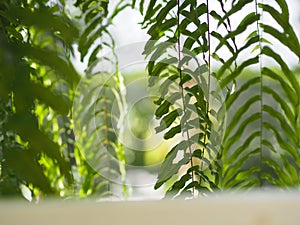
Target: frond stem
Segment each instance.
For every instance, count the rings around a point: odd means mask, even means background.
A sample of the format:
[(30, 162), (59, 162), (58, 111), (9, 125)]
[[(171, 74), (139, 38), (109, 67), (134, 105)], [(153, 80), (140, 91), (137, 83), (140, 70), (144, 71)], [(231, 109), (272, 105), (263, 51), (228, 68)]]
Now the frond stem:
[[(177, 0), (177, 27), (178, 35), (177, 39), (178, 57), (178, 68), (180, 79), (180, 86), (182, 102), (183, 106), (183, 111), (185, 115), (186, 113), (186, 108), (184, 94), (184, 90), (182, 81), (183, 79), (182, 69), (180, 63), (181, 65), (181, 51), (180, 32), (180, 0)], [(188, 149), (190, 156), (191, 154), (190, 161), (191, 167), (193, 167), (192, 152), (192, 150), (190, 144), (188, 144)], [(190, 135), (188, 129), (186, 131), (187, 139), (189, 142), (190, 138)], [(193, 183), (194, 181), (194, 172), (191, 173), (192, 181)], [(195, 188), (193, 187), (192, 192), (193, 197), (195, 194)], [(185, 124), (187, 123), (185, 122), (184, 122)]]
[[(208, 38), (208, 60), (207, 64), (208, 68), (208, 79), (207, 83), (208, 87), (207, 99), (206, 110), (206, 114), (208, 117), (210, 105), (209, 107), (210, 95), (211, 77), (211, 42), (210, 31), (210, 27), (209, 8), (209, 2), (210, 1), (206, 0), (206, 6), (207, 10), (206, 14), (207, 18), (208, 34), (207, 40)], [(206, 122), (205, 126), (204, 143), (204, 145), (206, 145), (207, 137), (207, 133), (208, 125)], [(203, 162), (201, 162), (200, 168), (202, 171), (203, 167)], [(203, 147), (202, 153), (204, 157), (204, 155), (205, 147)], [(199, 182), (201, 186), (202, 180), (201, 176)]]
[[(261, 115), (260, 120), (260, 134), (261, 132), (260, 139), (260, 168), (261, 168), (259, 176), (260, 184), (260, 186), (264, 185), (262, 183), (261, 176), (262, 178), (262, 168), (263, 150), (263, 109), (263, 104), (264, 106), (263, 97), (263, 82), (262, 67), (263, 69), (262, 57), (261, 53), (263, 48), (261, 40), (261, 36), (262, 36), (259, 23), (259, 21), (258, 19), (256, 23), (257, 27), (257, 32), (259, 39), (259, 51), (260, 49), (259, 56), (259, 60), (260, 78), (260, 111)], [(259, 14), (258, 9), (258, 0), (255, 0), (255, 8), (257, 16)], [(262, 19), (263, 18), (259, 19), (262, 20)]]
[[(103, 109), (104, 113), (105, 129), (105, 147), (107, 148), (106, 151), (109, 157), (108, 148), (109, 144), (108, 123), (108, 115), (106, 102), (106, 98), (105, 89), (102, 91), (104, 92), (103, 94), (104, 102)], [(110, 168), (110, 163), (109, 158), (108, 156), (107, 164), (107, 168)], [(109, 181), (107, 185), (108, 191), (109, 193), (110, 191), (110, 185)]]

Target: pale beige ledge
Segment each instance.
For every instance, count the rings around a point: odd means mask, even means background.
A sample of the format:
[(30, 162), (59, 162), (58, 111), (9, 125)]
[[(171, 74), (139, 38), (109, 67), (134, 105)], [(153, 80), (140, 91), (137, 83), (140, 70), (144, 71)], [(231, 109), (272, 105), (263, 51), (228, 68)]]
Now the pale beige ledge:
[(25, 202), (9, 201), (0, 201), (0, 224), (3, 225), (69, 225), (153, 225), (183, 225), (187, 224), (212, 225), (300, 225), (300, 193), (273, 193), (230, 194), (226, 194), (194, 200), (184, 201), (179, 200), (119, 202), (104, 202), (98, 203), (90, 201), (75, 201), (71, 200), (65, 201), (44, 201), (38, 204), (29, 204)]

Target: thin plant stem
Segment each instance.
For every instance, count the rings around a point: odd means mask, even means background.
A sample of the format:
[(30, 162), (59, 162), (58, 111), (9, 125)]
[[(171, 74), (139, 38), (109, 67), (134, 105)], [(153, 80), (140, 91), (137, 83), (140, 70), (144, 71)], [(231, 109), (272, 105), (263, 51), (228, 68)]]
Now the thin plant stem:
[[(210, 104), (209, 106), (210, 96), (211, 77), (211, 43), (210, 30), (210, 26), (209, 7), (209, 2), (210, 1), (206, 0), (207, 12), (206, 11), (207, 20), (208, 32), (207, 30), (208, 35), (207, 40), (208, 38), (208, 59), (207, 63), (208, 71), (208, 79), (207, 83), (208, 87), (206, 110), (206, 114), (208, 117), (209, 112)], [(207, 133), (208, 125), (206, 122), (205, 126), (204, 145), (206, 145), (207, 137)], [(204, 169), (203, 168), (203, 162), (201, 162), (200, 166), (200, 170)], [(204, 157), (205, 146), (202, 151), (202, 153)], [(199, 182), (201, 186), (202, 180), (201, 176)]]
[[(260, 122), (260, 127), (259, 127), (261, 135), (260, 136), (260, 156), (259, 154), (260, 160), (260, 168), (262, 168), (263, 150), (263, 109), (264, 102), (263, 99), (263, 85), (264, 87), (263, 80), (262, 69), (263, 67), (262, 56), (261, 54), (263, 46), (262, 45), (261, 38), (262, 36), (260, 28), (259, 23), (262, 19), (261, 17), (259, 21), (258, 19), (256, 23), (257, 27), (257, 33), (259, 37), (259, 49), (260, 51), (259, 56), (259, 60), (260, 78), (260, 97), (261, 95), (260, 102), (260, 115), (261, 113)], [(258, 9), (258, 0), (255, 0), (255, 8), (257, 16), (259, 14)], [(259, 173), (260, 179), (260, 186), (262, 186), (263, 185), (261, 180), (262, 172), (260, 169), (260, 175)], [(261, 15), (262, 17), (262, 14)]]
[[(177, 39), (178, 57), (178, 68), (180, 79), (180, 84), (181, 94), (183, 109), (184, 114), (186, 114), (186, 105), (184, 95), (184, 90), (182, 82), (183, 78), (182, 69), (180, 63), (181, 65), (181, 51), (180, 32), (180, 0), (178, 0), (177, 3), (178, 8), (177, 13), (177, 25), (178, 35)], [(188, 144), (188, 149), (190, 156), (190, 161), (191, 167), (193, 167), (192, 152), (191, 146), (192, 145)], [(189, 142), (190, 138), (190, 135), (188, 129), (186, 131), (187, 139)], [(191, 173), (192, 181), (193, 183), (194, 181), (194, 172)], [(195, 194), (195, 188), (193, 187), (192, 192), (193, 197)], [(188, 122), (184, 122), (184, 126), (186, 123)]]

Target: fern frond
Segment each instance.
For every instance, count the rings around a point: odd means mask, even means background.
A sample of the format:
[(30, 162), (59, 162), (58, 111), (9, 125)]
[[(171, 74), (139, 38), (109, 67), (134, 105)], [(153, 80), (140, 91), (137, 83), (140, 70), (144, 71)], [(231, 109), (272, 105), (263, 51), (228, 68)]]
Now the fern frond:
[[(298, 57), (299, 43), (289, 21), (287, 5), (285, 1), (275, 1), (281, 10), (281, 12), (269, 5), (253, 2), (256, 6), (256, 12), (250, 12), (233, 33), (234, 35), (247, 32), (245, 28), (255, 22), (260, 26), (248, 35), (248, 42), (242, 50), (249, 50), (252, 45), (256, 46), (252, 52), (253, 58), (249, 58), (238, 65), (234, 62), (241, 51), (233, 52), (234, 48), (230, 47), (229, 49), (233, 56), (227, 60), (222, 59), (223, 64), (217, 73), (221, 81), (221, 87), (225, 87), (230, 84), (236, 86), (236, 90), (228, 95), (226, 106), (230, 116), (224, 138), (222, 154), (224, 164), (222, 181), (225, 188), (237, 187), (241, 188), (266, 185), (292, 186), (297, 184), (297, 176), (299, 151), (299, 139), (297, 135), (299, 128), (297, 123), (299, 102), (299, 80), (284, 61), (281, 55), (271, 48), (270, 36), (276, 39)], [(261, 18), (262, 13), (270, 14), (276, 23), (282, 28), (283, 32), (278, 31), (273, 25), (267, 24)], [(259, 70), (257, 75), (245, 77), (242, 72), (251, 65), (259, 65)], [(225, 38), (214, 35), (220, 42), (216, 50), (219, 50), (221, 46), (231, 46)], [(225, 18), (230, 20), (231, 15), (218, 16), (219, 25), (224, 24)], [(264, 65), (264, 58), (271, 58), (276, 65)], [(290, 163), (289, 169), (281, 173), (279, 168)], [(294, 181), (288, 180), (283, 176), (292, 176)], [(260, 50), (259, 55), (255, 55), (256, 50)], [(242, 179), (252, 181), (244, 183)], [(258, 12), (258, 6), (261, 10), (260, 16)], [(224, 37), (232, 36), (230, 33)], [(272, 141), (267, 140), (272, 137)], [(242, 171), (252, 171), (251, 173)]]
[[(166, 196), (175, 196), (181, 193), (187, 193), (195, 195), (199, 190), (199, 195), (208, 190), (211, 191), (217, 187), (214, 183), (218, 175), (216, 168), (211, 165), (217, 166), (216, 160), (219, 151), (218, 146), (222, 132), (217, 132), (220, 114), (219, 99), (222, 103), (218, 87), (214, 91), (211, 86), (211, 80), (214, 75), (210, 72), (210, 59), (209, 14), (207, 3), (199, 4), (195, 1), (184, 1), (182, 4), (175, 0), (161, 4), (151, 0), (143, 21), (144, 28), (148, 28), (148, 33), (151, 37), (145, 46), (144, 54), (149, 58), (148, 69), (150, 86), (160, 86), (159, 90), (160, 94), (159, 99), (155, 101), (157, 108), (155, 114), (160, 121), (160, 125), (156, 128), (156, 132), (165, 132), (164, 139), (181, 138), (181, 140), (172, 148), (162, 164), (155, 188), (159, 188), (172, 177), (177, 178), (168, 191)], [(214, 104), (209, 103), (210, 96)], [(196, 25), (194, 31), (189, 29)]]
[[(55, 176), (60, 176), (60, 181), (67, 188), (72, 187), (73, 181), (69, 159), (63, 152), (56, 137), (60, 134), (53, 135), (48, 133), (49, 129), (42, 125), (45, 119), (46, 113), (37, 114), (41, 108), (55, 115), (60, 114), (64, 116), (68, 115), (71, 105), (64, 95), (71, 95), (71, 91), (59, 92), (54, 86), (62, 83), (71, 89), (79, 80), (79, 76), (68, 59), (68, 57), (72, 51), (72, 45), (78, 35), (78, 30), (65, 14), (59, 14), (60, 8), (52, 6), (46, 7), (39, 2), (25, 2), (0, 2), (1, 8), (1, 25), (0, 38), (2, 52), (1, 56), (1, 81), (1, 90), (1, 102), (9, 105), (12, 109), (6, 115), (5, 122), (1, 126), (1, 135), (8, 135), (9, 143), (1, 143), (1, 149), (9, 159), (6, 172), (16, 173), (17, 181), (15, 185), (22, 183), (28, 185), (32, 184), (32, 188), (46, 194), (51, 193), (60, 194), (54, 183), (50, 181), (53, 177), (49, 168), (43, 164), (43, 159), (47, 157), (55, 169)], [(14, 153), (18, 159), (27, 162), (16, 165), (11, 157)], [(7, 55), (12, 56), (7, 59)], [(29, 168), (24, 168), (21, 164)]]

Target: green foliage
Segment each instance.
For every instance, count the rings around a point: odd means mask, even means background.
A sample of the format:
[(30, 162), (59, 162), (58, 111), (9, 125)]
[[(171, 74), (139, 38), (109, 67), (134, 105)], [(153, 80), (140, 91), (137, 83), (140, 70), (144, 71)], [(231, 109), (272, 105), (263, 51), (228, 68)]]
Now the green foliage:
[[(165, 140), (180, 134), (185, 138), (172, 148), (162, 164), (155, 188), (159, 187), (170, 179), (174, 181), (167, 193), (173, 196), (189, 192), (194, 196), (216, 189), (234, 188), (238, 189), (269, 186), (295, 187), (299, 185), (299, 101), (299, 80), (296, 75), (285, 62), (284, 58), (272, 48), (273, 42), (287, 48), (298, 57), (300, 48), (298, 39), (289, 21), (289, 11), (284, 0), (267, 3), (252, 0), (238, 1), (217, 1), (220, 7), (212, 9), (209, 1), (150, 1), (144, 16), (143, 24), (150, 37), (144, 52), (149, 59), (148, 68), (150, 86), (162, 84), (161, 96), (156, 102), (158, 106), (155, 115), (162, 121), (156, 131), (165, 133)], [(268, 24), (262, 16), (268, 14), (273, 18), (272, 23)], [(191, 61), (201, 57), (202, 61), (198, 59), (196, 68), (190, 69)], [(216, 110), (211, 98), (219, 100), (220, 107)], [(216, 80), (220, 87), (213, 90), (212, 78)], [(233, 22), (238, 16), (245, 15), (234, 27)], [(166, 54), (171, 49), (175, 50), (177, 56)], [(257, 71), (245, 76), (247, 68)], [(244, 43), (236, 40), (242, 36), (247, 37)], [(226, 98), (222, 101), (222, 91), (225, 91)], [(182, 157), (175, 161), (180, 151)], [(216, 120), (219, 127), (212, 126)], [(199, 70), (205, 66), (207, 71)], [(223, 117), (225, 109), (227, 117)]]
[[(123, 136), (123, 120), (127, 110), (123, 79), (118, 67), (118, 61), (115, 51), (115, 41), (108, 29), (114, 18), (127, 7), (138, 9), (144, 18), (141, 24), (150, 37), (144, 49), (144, 55), (148, 59), (149, 87), (158, 90), (159, 96), (153, 101), (157, 105), (155, 115), (159, 122), (156, 132), (163, 132), (165, 140), (172, 140), (173, 144), (161, 166), (154, 189), (167, 184), (166, 196), (198, 196), (215, 190), (238, 189), (248, 189), (267, 186), (276, 186), (284, 188), (299, 187), (300, 151), (300, 88), (299, 77), (287, 63), (285, 56), (276, 47), (280, 45), (296, 59), (300, 59), (300, 46), (298, 38), (290, 23), (289, 10), (285, 0), (273, 0), (269, 2), (257, 0), (198, 1), (194, 0), (134, 1), (129, 2), (121, 0), (109, 8), (110, 1), (78, 0), (73, 4), (79, 14), (74, 19), (70, 16), (63, 0), (50, 1), (40, 0), (1, 1), (0, 7), (0, 195), (20, 194), (22, 185), (28, 187), (35, 196), (49, 194), (63, 196), (74, 195), (86, 197), (95, 193), (102, 197), (111, 195), (111, 185), (120, 181), (127, 196), (126, 177), (126, 162), (124, 150), (120, 140)], [(77, 46), (82, 60), (88, 63), (81, 78), (71, 63), (73, 46)], [(113, 54), (103, 55), (108, 50)]]
[[(48, 168), (43, 162), (46, 156), (57, 170), (54, 176), (59, 176), (65, 188), (71, 187), (73, 183), (69, 157), (63, 153), (57, 141), (48, 134), (49, 130), (43, 124), (47, 114), (56, 117), (68, 115), (71, 107), (71, 99), (64, 97), (72, 94), (68, 89), (63, 90), (59, 86), (71, 87), (79, 81), (79, 77), (69, 60), (69, 55), (72, 51), (72, 44), (78, 35), (78, 31), (66, 15), (59, 13), (59, 7), (46, 6), (42, 0), (29, 3), (25, 1), (0, 1), (1, 23), (0, 39), (1, 45), (0, 59), (1, 65), (0, 79), (1, 99), (1, 124), (0, 128), (1, 146), (0, 144), (1, 160), (0, 194), (6, 195), (10, 188), (19, 192), (19, 184), (25, 184), (33, 190), (36, 189), (46, 194), (58, 193), (57, 184), (50, 181), (55, 178), (47, 172)], [(43, 108), (44, 114), (36, 111)]]
[[(217, 116), (221, 118), (222, 108), (222, 102), (218, 102), (219, 106), (214, 109), (209, 107), (212, 98), (221, 97), (218, 89), (211, 89), (210, 84), (215, 75), (211, 70), (210, 39), (207, 35), (209, 28), (206, 15), (208, 11), (207, 5), (203, 3), (198, 6), (196, 1), (191, 1), (180, 4), (176, 1), (170, 1), (161, 7), (153, 5), (155, 1), (151, 1), (147, 10), (143, 24), (145, 28), (149, 27), (148, 33), (151, 37), (145, 47), (145, 54), (150, 60), (148, 65), (149, 81), (150, 86), (161, 84), (161, 96), (156, 103), (158, 107), (155, 114), (157, 118), (161, 118), (161, 125), (156, 129), (157, 133), (165, 130), (164, 139), (170, 139), (179, 135), (183, 137), (170, 151), (162, 165), (155, 188), (159, 187), (174, 176), (178, 177), (177, 181), (167, 190), (175, 195), (179, 193), (190, 193), (195, 194), (204, 190), (212, 190), (216, 188), (215, 184), (217, 173), (212, 176), (203, 171), (214, 163), (219, 146), (215, 145), (222, 136), (222, 130), (219, 125), (223, 122)], [(189, 30), (192, 25), (198, 27), (193, 31)], [(172, 50), (177, 54), (163, 54)], [(189, 67), (188, 64), (195, 64), (194, 68)], [(177, 161), (175, 160), (178, 156), (183, 158)], [(218, 133), (216, 129), (221, 129)]]
[[(123, 78), (121, 74), (118, 70), (118, 60), (114, 52), (115, 45), (114, 40), (108, 29), (117, 14), (129, 5), (120, 0), (111, 12), (107, 10), (109, 2), (105, 0), (97, 1), (92, 0), (90, 1), (78, 1), (74, 4), (81, 9), (81, 13), (79, 17), (79, 23), (82, 23), (83, 30), (78, 41), (78, 49), (81, 54), (81, 60), (87, 59), (88, 63), (85, 73), (86, 79), (83, 79), (77, 89), (73, 111), (74, 125), (77, 131), (78, 157), (85, 162), (80, 165), (78, 169), (79, 174), (84, 180), (79, 182), (80, 196), (86, 196), (98, 193), (103, 197), (112, 195), (111, 186), (114, 183), (119, 183), (123, 185), (123, 193), (125, 198), (127, 195), (127, 188), (125, 184), (125, 178), (126, 174), (125, 169), (126, 160), (122, 144), (119, 140), (119, 136), (122, 136), (122, 119), (126, 112), (126, 105), (124, 89)], [(110, 55), (100, 55), (100, 53), (105, 51), (113, 53)], [(102, 69), (103, 65), (110, 68), (106, 71)], [(112, 104), (117, 104), (118, 108), (114, 109)]]
[[(103, 196), (112, 194), (110, 185), (117, 182), (123, 184), (125, 197), (127, 191), (125, 183), (125, 167), (126, 161), (123, 147), (118, 138), (122, 133), (120, 123), (122, 126), (122, 119), (126, 110), (122, 93), (116, 87), (116, 80), (108, 74), (98, 74), (80, 82), (76, 92), (73, 113), (74, 125), (76, 137), (76, 143), (78, 146), (78, 154), (85, 162), (79, 166), (78, 171), (84, 180), (82, 188), (80, 192), (84, 196), (99, 193)], [(87, 178), (90, 180), (91, 184), (87, 184)], [(117, 101), (117, 106), (113, 106)]]
[[(0, 1), (1, 17), (1, 72), (0, 76), (1, 102), (1, 147), (0, 152), (1, 162), (0, 193), (4, 195), (20, 192), (20, 185), (23, 184), (30, 189), (33, 195), (48, 194), (57, 194), (61, 196), (73, 195), (86, 196), (97, 192), (104, 196), (110, 191), (106, 187), (110, 183), (109, 179), (104, 179), (100, 171), (96, 171), (82, 154), (82, 150), (75, 143), (72, 116), (71, 110), (73, 98), (78, 99), (75, 90), (81, 78), (71, 64), (71, 55), (73, 51), (73, 44), (78, 44), (78, 49), (81, 54), (81, 59), (88, 57), (88, 67), (86, 72), (88, 79), (93, 79), (94, 74), (93, 70), (104, 60), (109, 61), (117, 71), (117, 62), (115, 56), (111, 59), (99, 57), (99, 52), (106, 47), (114, 50), (114, 41), (110, 35), (108, 28), (115, 16), (128, 5), (120, 1), (112, 13), (108, 13), (108, 1), (78, 1), (74, 4), (81, 11), (77, 21), (70, 17), (63, 1), (50, 2), (41, 0), (34, 1)], [(118, 142), (115, 134), (108, 134), (106, 140), (118, 161), (117, 173), (121, 174), (122, 183), (125, 179), (125, 157), (122, 147)], [(110, 94), (115, 90), (117, 91), (123, 88), (121, 73), (116, 72), (116, 76), (112, 75), (113, 82), (107, 88), (107, 96), (88, 103), (99, 104), (103, 101), (108, 104), (116, 99)], [(89, 142), (84, 144), (92, 149), (100, 129), (111, 130), (112, 124), (107, 124), (108, 118), (98, 127), (90, 131)], [(121, 110), (125, 111), (124, 96), (118, 96)], [(78, 119), (87, 113), (79, 110), (75, 112)], [(83, 22), (83, 33), (79, 32), (77, 25)], [(91, 119), (102, 116), (101, 112), (97, 112)], [(97, 83), (96, 91), (105, 83)], [(100, 44), (93, 48), (94, 43), (99, 41)], [(109, 105), (105, 115), (109, 115)], [(110, 169), (109, 165), (101, 170)], [(127, 193), (126, 185), (123, 192)]]

